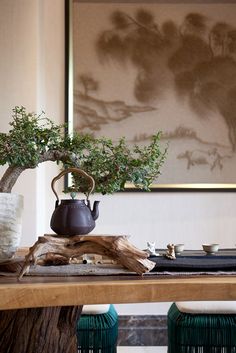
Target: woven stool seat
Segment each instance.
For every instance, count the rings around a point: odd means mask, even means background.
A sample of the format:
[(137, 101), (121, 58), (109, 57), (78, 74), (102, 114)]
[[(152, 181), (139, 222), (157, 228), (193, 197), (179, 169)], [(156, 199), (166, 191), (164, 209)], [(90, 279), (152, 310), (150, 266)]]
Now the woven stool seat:
[(104, 313), (96, 314), (82, 314), (78, 322), (77, 327), (78, 349), (78, 353), (116, 353), (117, 340), (118, 334), (118, 315), (113, 305), (110, 305), (108, 311)]
[(168, 312), (168, 353), (236, 353), (236, 314), (196, 314), (181, 312), (174, 302), (171, 306)]

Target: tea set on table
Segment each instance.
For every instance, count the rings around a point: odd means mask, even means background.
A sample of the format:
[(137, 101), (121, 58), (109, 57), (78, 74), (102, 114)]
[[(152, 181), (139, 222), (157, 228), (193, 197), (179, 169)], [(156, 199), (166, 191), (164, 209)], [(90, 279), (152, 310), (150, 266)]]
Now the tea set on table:
[[(92, 209), (90, 203), (89, 196), (93, 191), (95, 187), (95, 180), (83, 170), (76, 168), (69, 168), (64, 170), (52, 179), (51, 186), (52, 190), (56, 197), (55, 209), (52, 215), (50, 225), (52, 230), (58, 235), (66, 235), (69, 237), (76, 234), (81, 235), (90, 233), (95, 228), (95, 221), (99, 215), (98, 205), (100, 201), (95, 201)], [(71, 172), (87, 179), (88, 184), (87, 197), (86, 201), (82, 200), (68, 199), (60, 201), (57, 193), (55, 189), (55, 182), (59, 180), (63, 176)], [(170, 259), (174, 259), (184, 251), (184, 244), (168, 244), (165, 256)], [(203, 244), (202, 246), (206, 254), (213, 254), (219, 250), (219, 244)], [(150, 256), (160, 256), (160, 254), (156, 252), (155, 242), (149, 242), (148, 240), (146, 250)]]
[[(81, 235), (90, 233), (95, 228), (95, 221), (99, 215), (98, 207), (99, 201), (94, 202), (93, 208), (90, 206), (89, 195), (93, 192), (95, 185), (94, 179), (83, 170), (76, 168), (69, 168), (64, 170), (52, 180), (51, 185), (52, 190), (56, 197), (55, 209), (52, 215), (50, 225), (52, 229), (56, 234), (61, 235), (67, 234), (67, 236), (72, 236), (76, 234)], [(68, 200), (68, 199), (60, 201), (57, 193), (55, 190), (55, 182), (59, 180), (63, 175), (73, 172), (83, 177), (88, 180), (87, 200), (74, 200), (76, 199)], [(180, 255), (184, 250), (184, 244), (168, 244), (166, 252), (164, 256), (170, 260), (176, 259), (176, 255)], [(207, 255), (211, 255), (218, 251), (219, 248), (219, 244), (203, 244), (202, 247)], [(150, 256), (160, 256), (160, 254), (156, 252), (155, 242), (147, 242), (147, 248), (146, 250)]]
[[(176, 259), (176, 255), (181, 255), (181, 254), (184, 250), (184, 244), (168, 244), (167, 247), (166, 253), (163, 255), (167, 258), (172, 259)], [(214, 255), (219, 249), (219, 244), (202, 244), (202, 248), (206, 255)], [(149, 256), (161, 256), (160, 254), (156, 252), (155, 243), (156, 242), (147, 242), (147, 248), (146, 250), (149, 254)]]

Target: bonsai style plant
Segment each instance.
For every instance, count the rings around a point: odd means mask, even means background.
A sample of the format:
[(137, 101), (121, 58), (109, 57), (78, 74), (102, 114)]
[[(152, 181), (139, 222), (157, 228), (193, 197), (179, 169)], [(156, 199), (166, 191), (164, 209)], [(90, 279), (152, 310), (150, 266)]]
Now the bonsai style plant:
[[(76, 132), (72, 135), (64, 134), (65, 125), (58, 125), (46, 117), (44, 113), (38, 115), (34, 113), (27, 113), (25, 107), (15, 107), (13, 110), (13, 119), (10, 123), (11, 128), (8, 133), (0, 133), (0, 165), (8, 164), (8, 167), (0, 180), (0, 192), (10, 193), (18, 178), (24, 170), (35, 168), (41, 163), (47, 161), (52, 161), (61, 162), (64, 167), (76, 167), (84, 170), (94, 178), (96, 187), (94, 191), (103, 194), (111, 194), (117, 191), (124, 190), (126, 183), (133, 183), (136, 187), (148, 191), (152, 182), (159, 176), (161, 167), (165, 159), (166, 153), (166, 149), (162, 150), (160, 146), (160, 132), (152, 136), (151, 143), (147, 146), (141, 147), (137, 145), (129, 148), (124, 138), (122, 138), (115, 144), (111, 139), (103, 138), (96, 138), (91, 135), (85, 134), (81, 134)], [(83, 180), (74, 176), (74, 182), (72, 188), (73, 191), (87, 189), (83, 184)]]
[[(24, 170), (35, 168), (41, 163), (47, 161), (54, 161), (61, 164), (64, 168), (80, 168), (93, 177), (95, 184), (95, 192), (106, 194), (111, 194), (117, 191), (124, 190), (126, 183), (131, 183), (144, 190), (149, 190), (151, 184), (158, 176), (166, 155), (166, 149), (162, 151), (160, 147), (160, 132), (153, 136), (149, 145), (143, 147), (137, 146), (129, 147), (123, 137), (116, 143), (106, 138), (96, 138), (87, 134), (81, 134), (76, 132), (71, 135), (64, 133), (66, 125), (57, 125), (43, 114), (28, 113), (24, 107), (14, 107), (12, 119), (10, 123), (11, 128), (8, 133), (0, 133), (0, 165), (9, 165), (0, 180), (0, 233), (4, 240), (0, 245), (0, 258), (11, 257), (19, 244), (20, 218), (23, 200), (21, 195), (10, 194), (18, 178)], [(66, 190), (73, 193), (80, 191), (85, 193), (88, 189), (85, 179), (73, 173), (73, 184)], [(14, 240), (6, 240), (6, 234), (9, 235), (12, 231)], [(2, 209), (7, 210), (8, 214), (4, 214)]]

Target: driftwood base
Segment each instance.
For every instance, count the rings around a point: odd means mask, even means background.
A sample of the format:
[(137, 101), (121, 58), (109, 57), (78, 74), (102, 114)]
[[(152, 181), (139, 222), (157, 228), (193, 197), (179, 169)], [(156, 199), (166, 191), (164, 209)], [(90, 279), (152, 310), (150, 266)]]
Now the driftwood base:
[(76, 325), (81, 313), (82, 306), (69, 306), (67, 307), (58, 307), (36, 308), (0, 311), (0, 352), (5, 353), (78, 353), (78, 348), (76, 333)]
[(108, 236), (98, 235), (94, 236), (88, 235), (78, 235), (70, 237), (65, 237), (53, 235), (45, 235), (38, 238), (37, 242), (31, 247), (25, 258), (25, 262), (19, 277), (21, 278), (27, 271), (30, 265), (38, 264), (43, 265), (69, 264), (71, 259), (78, 257), (85, 254), (94, 254), (103, 255), (116, 261), (133, 272), (135, 272), (141, 275), (149, 271), (154, 268), (155, 263), (147, 259), (148, 253), (137, 248), (128, 241), (126, 236)]

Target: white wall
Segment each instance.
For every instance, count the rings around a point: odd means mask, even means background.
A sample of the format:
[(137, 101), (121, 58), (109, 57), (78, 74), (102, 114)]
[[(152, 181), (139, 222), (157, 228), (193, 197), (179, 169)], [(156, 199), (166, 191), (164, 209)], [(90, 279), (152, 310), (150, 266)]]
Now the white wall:
[[(40, 111), (45, 110), (47, 114), (57, 122), (64, 122), (64, 0), (0, 0), (0, 46), (1, 50), (0, 63), (0, 95), (1, 99), (0, 112), (0, 123), (1, 131), (7, 131), (12, 109), (15, 105), (23, 105), (29, 110)], [(182, 242), (186, 244), (186, 248), (200, 248), (203, 242), (219, 242), (222, 247), (233, 247), (236, 243), (235, 231), (236, 225), (235, 211), (236, 207), (236, 198), (234, 192), (222, 193), (186, 193), (163, 192), (159, 193), (120, 193), (110, 196), (95, 195), (93, 199), (101, 199), (100, 216), (97, 222), (96, 233), (117, 234), (130, 234), (132, 243), (141, 248), (145, 248), (147, 240), (156, 242), (158, 246), (163, 247), (170, 242)], [(50, 231), (49, 223), (54, 206), (54, 198), (50, 189), (50, 181), (58, 172), (57, 166), (51, 163), (46, 163), (35, 170), (24, 172), (14, 190), (23, 194), (25, 198), (25, 206), (22, 245), (31, 245), (39, 235)], [(120, 314), (164, 314), (170, 303), (149, 304), (117, 305)]]
[[(38, 54), (37, 41), (38, 25), (37, 2), (24, 0), (17, 1), (13, 0), (4, 0), (0, 2), (0, 46), (1, 50), (0, 61), (0, 97), (1, 101), (0, 112), (1, 131), (8, 131), (8, 123), (11, 117), (12, 109), (15, 105), (24, 105), (30, 110), (35, 110), (37, 107), (37, 68)], [(36, 211), (35, 193), (36, 187), (36, 171), (27, 171), (20, 180), (15, 191), (24, 194), (25, 199), (24, 230), (25, 237), (29, 240), (36, 231), (35, 215)], [(29, 218), (32, 222), (28, 222)]]

